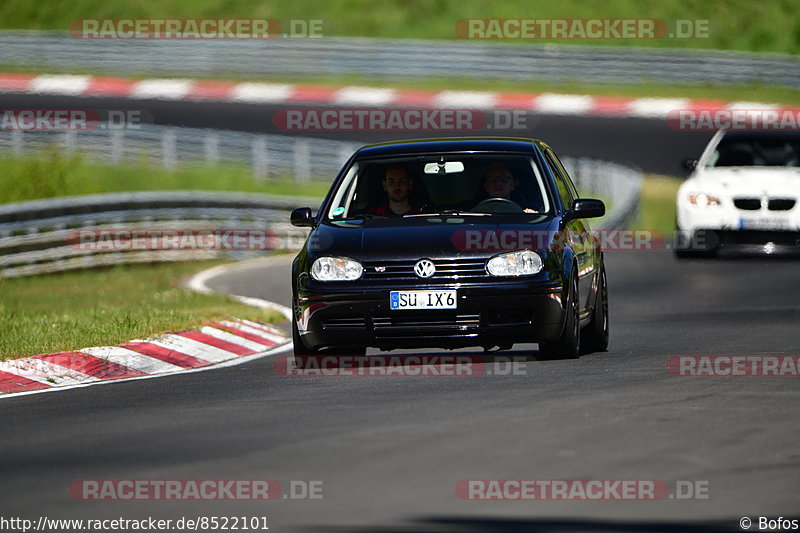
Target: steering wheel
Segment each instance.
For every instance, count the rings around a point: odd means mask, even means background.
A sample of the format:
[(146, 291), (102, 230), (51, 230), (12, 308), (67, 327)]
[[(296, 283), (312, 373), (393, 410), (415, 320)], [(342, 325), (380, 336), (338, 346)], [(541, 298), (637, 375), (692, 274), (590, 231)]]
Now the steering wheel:
[(509, 199), (497, 197), (484, 199), (474, 206), (471, 210), (476, 212), (497, 213), (521, 213), (525, 211), (519, 204)]

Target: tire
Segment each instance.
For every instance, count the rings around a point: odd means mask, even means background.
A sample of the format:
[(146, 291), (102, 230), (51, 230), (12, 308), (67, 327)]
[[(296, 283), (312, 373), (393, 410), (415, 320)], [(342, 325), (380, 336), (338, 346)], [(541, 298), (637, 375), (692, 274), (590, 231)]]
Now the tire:
[(557, 359), (573, 359), (579, 357), (581, 330), (579, 322), (579, 301), (577, 273), (573, 271), (569, 280), (570, 285), (566, 308), (566, 314), (564, 327), (560, 336), (555, 342), (539, 342), (539, 357), (550, 360)]
[(295, 363), (298, 368), (303, 369), (308, 367), (308, 360), (315, 355), (315, 351), (307, 348), (300, 338), (295, 318), (292, 319), (292, 328), (293, 348)]
[(603, 352), (608, 350), (609, 339), (608, 295), (606, 272), (604, 266), (601, 266), (596, 298), (591, 323), (584, 328), (581, 338), (581, 353)]
[(306, 347), (299, 335), (296, 322), (293, 318), (292, 325), (292, 333), (295, 362), (299, 369), (309, 368), (309, 360), (327, 356), (350, 356), (363, 357), (366, 353), (366, 347), (335, 347), (319, 349), (310, 349)]

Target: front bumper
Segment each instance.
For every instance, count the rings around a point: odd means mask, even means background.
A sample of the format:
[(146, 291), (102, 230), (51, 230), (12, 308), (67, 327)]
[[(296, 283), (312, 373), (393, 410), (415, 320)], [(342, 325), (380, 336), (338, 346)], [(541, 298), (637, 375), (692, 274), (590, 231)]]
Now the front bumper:
[(446, 285), (412, 287), (416, 289), (457, 290), (457, 310), (390, 310), (389, 293), (395, 288), (339, 287), (327, 286), (300, 292), (294, 300), (294, 311), (300, 337), (307, 348), (362, 346), (382, 348), (457, 348), (471, 346), (487, 347), (555, 340), (562, 333), (564, 318), (562, 287), (561, 282), (526, 282), (520, 280), (480, 286)]

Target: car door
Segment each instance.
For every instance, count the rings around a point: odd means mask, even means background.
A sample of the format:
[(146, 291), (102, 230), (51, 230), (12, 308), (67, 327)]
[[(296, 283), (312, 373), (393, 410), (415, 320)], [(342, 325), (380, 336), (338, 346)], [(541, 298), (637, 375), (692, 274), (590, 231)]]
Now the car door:
[[(579, 291), (581, 298), (581, 313), (584, 314), (592, 305), (594, 296), (592, 289), (592, 283), (598, 262), (597, 253), (590, 237), (588, 222), (584, 219), (574, 219), (564, 224), (568, 241), (575, 253), (579, 278)], [(571, 209), (574, 200), (579, 198), (577, 190), (568, 174), (553, 151), (548, 148), (545, 152), (545, 158), (555, 180), (559, 196), (565, 209)]]

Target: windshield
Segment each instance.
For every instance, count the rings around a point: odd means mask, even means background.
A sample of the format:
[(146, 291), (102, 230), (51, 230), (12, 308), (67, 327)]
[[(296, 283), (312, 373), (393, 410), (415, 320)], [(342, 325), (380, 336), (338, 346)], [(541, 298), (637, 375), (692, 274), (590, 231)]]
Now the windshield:
[(377, 159), (355, 162), (348, 170), (344, 179), (334, 193), (326, 214), (327, 219), (340, 220), (358, 217), (363, 218), (406, 217), (453, 213), (480, 216), (499, 214), (540, 215), (550, 212), (552, 204), (549, 200), (543, 178), (531, 156), (448, 154), (437, 154), (401, 158)]
[(793, 167), (800, 167), (800, 136), (796, 135), (727, 135), (721, 139), (719, 144), (710, 158), (707, 166), (711, 168), (718, 167), (752, 166)]

